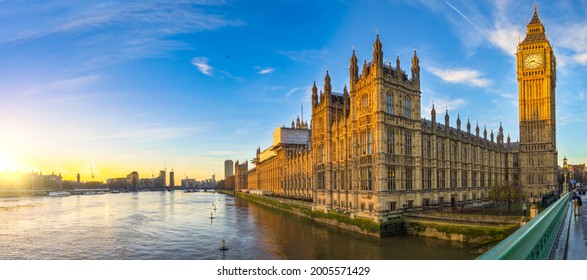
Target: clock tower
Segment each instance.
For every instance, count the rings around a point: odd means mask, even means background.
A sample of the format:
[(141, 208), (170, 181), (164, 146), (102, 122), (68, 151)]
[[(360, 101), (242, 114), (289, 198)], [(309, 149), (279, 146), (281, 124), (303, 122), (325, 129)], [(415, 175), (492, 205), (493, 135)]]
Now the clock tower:
[(555, 190), (557, 169), (555, 92), (556, 84), (556, 58), (546, 35), (545, 30), (538, 16), (536, 3), (533, 16), (528, 24), (526, 36), (523, 41), (519, 43), (516, 55), (517, 59), (517, 72), (519, 103), (520, 157), (521, 184), (528, 196), (537, 197)]

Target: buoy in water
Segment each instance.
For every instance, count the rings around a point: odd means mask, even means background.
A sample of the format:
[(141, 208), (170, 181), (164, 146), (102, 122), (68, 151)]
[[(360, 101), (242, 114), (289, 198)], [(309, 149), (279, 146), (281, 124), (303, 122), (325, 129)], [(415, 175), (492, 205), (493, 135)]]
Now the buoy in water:
[(222, 246), (218, 249), (222, 251), (227, 251), (228, 249), (229, 248), (225, 246), (225, 239), (223, 239), (221, 240), (222, 244)]

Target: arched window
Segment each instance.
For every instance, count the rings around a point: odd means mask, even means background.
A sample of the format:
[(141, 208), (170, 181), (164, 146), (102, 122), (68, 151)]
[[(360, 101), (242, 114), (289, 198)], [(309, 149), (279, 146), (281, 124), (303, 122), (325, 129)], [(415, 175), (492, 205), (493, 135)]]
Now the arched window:
[(407, 118), (411, 118), (411, 110), (410, 101), (409, 97), (406, 96), (404, 102), (404, 117)]
[(386, 113), (389, 114), (394, 114), (394, 97), (392, 93), (390, 92), (389, 91), (386, 95), (385, 110)]

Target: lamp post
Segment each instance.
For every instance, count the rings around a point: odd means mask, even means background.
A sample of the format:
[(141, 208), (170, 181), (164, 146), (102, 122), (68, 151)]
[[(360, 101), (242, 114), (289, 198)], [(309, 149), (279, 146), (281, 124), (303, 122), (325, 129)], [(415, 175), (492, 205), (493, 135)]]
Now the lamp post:
[(568, 174), (567, 165), (567, 160), (566, 155), (563, 160), (563, 173), (564, 177), (563, 190), (563, 194), (566, 194), (568, 191), (567, 178)]
[(524, 218), (526, 215), (527, 217), (527, 209), (526, 204), (523, 204), (522, 209)]

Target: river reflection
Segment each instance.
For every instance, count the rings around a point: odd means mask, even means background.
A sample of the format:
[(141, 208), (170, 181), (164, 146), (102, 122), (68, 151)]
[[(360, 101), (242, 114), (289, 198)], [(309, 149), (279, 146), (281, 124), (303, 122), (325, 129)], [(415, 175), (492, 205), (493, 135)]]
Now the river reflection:
[[(43, 197), (0, 198), (0, 259), (473, 259), (479, 255), (473, 252), (475, 246), (462, 243), (409, 236), (378, 238), (366, 236), (329, 226), (317, 224), (306, 218), (286, 213), (230, 196), (216, 193), (186, 193), (177, 192), (143, 192), (57, 198)], [(221, 240), (225, 238), (228, 251), (220, 252)]]

